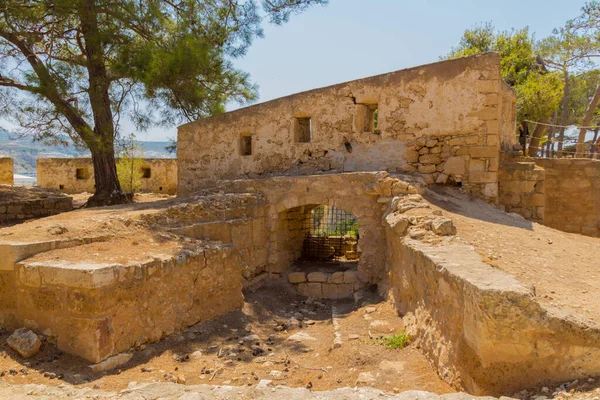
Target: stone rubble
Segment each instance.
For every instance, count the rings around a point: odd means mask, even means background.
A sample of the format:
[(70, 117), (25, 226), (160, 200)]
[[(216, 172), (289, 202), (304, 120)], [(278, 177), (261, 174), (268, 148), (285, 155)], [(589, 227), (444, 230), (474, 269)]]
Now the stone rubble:
[(8, 337), (7, 342), (8, 346), (17, 352), (21, 357), (28, 358), (38, 353), (41, 345), (41, 342), (38, 336), (32, 331), (28, 329), (24, 328), (16, 329), (12, 335)]

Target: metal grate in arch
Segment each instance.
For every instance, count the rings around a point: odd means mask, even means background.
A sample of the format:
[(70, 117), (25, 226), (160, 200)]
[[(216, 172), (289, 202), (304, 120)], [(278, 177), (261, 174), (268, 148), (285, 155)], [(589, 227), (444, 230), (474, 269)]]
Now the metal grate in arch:
[(359, 258), (357, 247), (359, 236), (359, 229), (358, 222), (355, 216), (350, 213), (336, 207), (323, 205), (315, 206), (310, 212), (306, 212), (303, 222), (304, 239), (301, 259), (327, 261), (342, 261), (355, 260)]

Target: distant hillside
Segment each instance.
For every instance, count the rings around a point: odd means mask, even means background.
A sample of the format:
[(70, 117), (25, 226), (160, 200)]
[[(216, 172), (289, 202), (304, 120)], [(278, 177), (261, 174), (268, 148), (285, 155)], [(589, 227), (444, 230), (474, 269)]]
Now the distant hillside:
[[(55, 146), (49, 145), (39, 142), (33, 142), (29, 137), (17, 138), (10, 133), (0, 129), (0, 157), (10, 157), (14, 159), (15, 173), (25, 173), (29, 174), (35, 172), (36, 158), (61, 157), (69, 158), (78, 157), (90, 157), (89, 151), (81, 151), (73, 146)], [(140, 146), (144, 149), (144, 157), (149, 158), (173, 158), (176, 156), (167, 152), (165, 148), (168, 144), (168, 142), (139, 141)]]

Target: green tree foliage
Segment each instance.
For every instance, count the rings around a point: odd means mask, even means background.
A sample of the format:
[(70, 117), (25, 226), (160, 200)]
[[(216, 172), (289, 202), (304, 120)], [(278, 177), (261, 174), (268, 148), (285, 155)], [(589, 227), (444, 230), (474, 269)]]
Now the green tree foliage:
[(135, 134), (130, 134), (120, 145), (119, 158), (117, 162), (117, 175), (121, 186), (124, 191), (133, 195), (141, 190), (143, 158), (143, 148), (136, 140)]
[(500, 53), (501, 73), (504, 80), (516, 90), (518, 98), (517, 105), (517, 118), (520, 123), (525, 119), (534, 120), (541, 120), (549, 118), (556, 108), (561, 97), (562, 91), (562, 83), (556, 74), (548, 73), (538, 59), (534, 51), (535, 41), (528, 28), (502, 32), (496, 31), (490, 22), (465, 31), (457, 47), (453, 48), (447, 58), (456, 58), (485, 52), (494, 51)]
[(548, 68), (561, 74), (564, 82), (562, 100), (560, 104), (560, 111), (558, 143), (558, 156), (562, 156), (562, 150), (565, 139), (565, 128), (569, 123), (569, 115), (574, 113), (570, 106), (570, 100), (573, 88), (571, 86), (573, 75), (581, 74), (594, 68), (593, 58), (600, 56), (600, 42), (584, 22), (590, 18), (585, 14), (573, 20), (568, 20), (564, 26), (553, 30), (552, 35), (540, 41), (539, 46), (539, 52)]
[[(580, 124), (590, 102), (597, 88), (600, 84), (600, 69), (593, 69), (579, 74), (570, 76), (570, 81), (569, 85), (571, 89), (571, 93), (568, 99), (567, 120), (567, 124)], [(600, 123), (600, 110), (596, 108), (592, 122), (590, 121), (594, 126)]]
[(64, 142), (69, 139), (90, 149), (95, 173), (96, 192), (87, 204), (97, 205), (127, 202), (117, 179), (114, 144), (119, 131), (119, 119), (127, 114), (141, 130), (155, 124), (171, 125), (223, 112), (225, 104), (230, 101), (247, 102), (256, 99), (256, 87), (250, 82), (248, 74), (233, 67), (232, 60), (245, 54), (254, 39), (263, 35), (261, 24), (264, 17), (276, 24), (284, 23), (292, 14), (300, 12), (314, 4), (325, 4), (328, 0), (264, 0), (261, 8), (256, 0), (235, 1), (224, 0), (0, 0), (0, 114), (22, 127), (22, 134), (32, 134), (35, 138)]

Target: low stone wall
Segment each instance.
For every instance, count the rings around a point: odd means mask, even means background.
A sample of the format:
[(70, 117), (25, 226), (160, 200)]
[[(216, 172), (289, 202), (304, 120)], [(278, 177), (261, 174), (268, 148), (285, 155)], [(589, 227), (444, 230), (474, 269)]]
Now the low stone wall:
[[(39, 158), (36, 165), (37, 177), (37, 183), (40, 187), (57, 189), (65, 193), (72, 194), (86, 192), (93, 193), (95, 189), (93, 164), (90, 158)], [(143, 159), (138, 175), (140, 179), (142, 192), (161, 193), (173, 195), (177, 193), (177, 161), (173, 159)]]
[(600, 236), (600, 160), (580, 159), (536, 159), (535, 164), (545, 169), (545, 212), (544, 223), (548, 226), (568, 232), (573, 232), (596, 237)]
[(12, 158), (0, 157), (0, 185), (4, 184), (5, 185), (14, 185), (14, 163)]
[(346, 270), (348, 271), (324, 272), (314, 272), (308, 273), (300, 271), (292, 272), (288, 274), (288, 282), (294, 286), (301, 295), (309, 297), (317, 298), (338, 299), (351, 298), (355, 292), (359, 290), (362, 286), (358, 280), (357, 270)]
[(72, 198), (61, 194), (36, 188), (14, 187), (6, 187), (0, 187), (0, 223), (10, 222), (21, 221), (28, 219), (37, 218), (53, 215), (72, 210), (73, 209)]
[(399, 237), (389, 225), (386, 230), (388, 248), (388, 268), (392, 297), (411, 337), (446, 381), (473, 394), (510, 394), (528, 388), (596, 376), (600, 373), (600, 326), (579, 316), (547, 307), (536, 302), (534, 294), (513, 277), (484, 263), (472, 247), (458, 243), (434, 246), (418, 241)]
[(528, 219), (536, 222), (543, 223), (546, 199), (544, 182), (546, 174), (544, 169), (536, 166), (534, 162), (502, 162), (500, 165), (499, 178), (499, 201), (506, 212), (516, 213)]
[(96, 362), (144, 343), (156, 341), (190, 325), (216, 317), (239, 308), (243, 302), (239, 253), (229, 245), (213, 244), (186, 251), (174, 256), (156, 256), (124, 264), (80, 264), (63, 261), (48, 261), (36, 262), (35, 258), (15, 264), (14, 269), (0, 271), (1, 295), (0, 322), (3, 327), (26, 326), (55, 339), (61, 350), (80, 356), (92, 362)]

